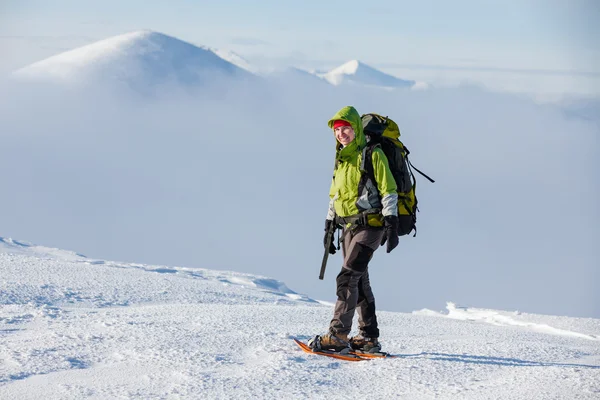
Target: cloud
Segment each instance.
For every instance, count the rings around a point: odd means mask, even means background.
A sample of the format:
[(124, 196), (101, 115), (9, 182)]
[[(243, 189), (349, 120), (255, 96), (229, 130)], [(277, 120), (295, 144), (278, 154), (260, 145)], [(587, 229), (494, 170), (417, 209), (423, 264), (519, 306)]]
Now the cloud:
[(244, 37), (238, 37), (236, 38), (231, 38), (230, 43), (234, 45), (249, 46), (269, 46), (272, 44), (264, 40), (256, 38)]
[(514, 73), (536, 75), (565, 76), (577, 76), (597, 78), (600, 77), (600, 71), (567, 70), (549, 69), (527, 69), (511, 68), (491, 67), (457, 66), (439, 65), (417, 64), (389, 63), (378, 63), (377, 66), (383, 68), (398, 68), (409, 69), (432, 70), (457, 71), (497, 72), (504, 73)]
[(137, 262), (233, 270), (271, 276), (286, 282), (289, 287), (317, 299), (335, 300), (334, 279), (340, 267), (340, 257), (331, 257), (324, 283), (317, 280), (322, 252), (322, 228), (333, 164), (334, 139), (325, 122), (341, 107), (352, 103), (362, 112), (380, 112), (397, 120), (414, 164), (437, 180), (434, 185), (419, 180), (419, 232), (417, 238), (403, 238), (394, 253), (377, 252), (370, 268), (379, 309), (407, 311), (436, 307), (448, 300), (485, 307), (567, 315), (600, 317), (597, 272), (599, 230), (597, 205), (600, 201), (597, 126), (581, 119), (566, 118), (557, 106), (536, 104), (524, 98), (467, 87), (412, 92), (315, 85), (292, 81), (284, 83), (253, 82), (238, 86), (218, 84), (190, 91), (165, 86), (153, 97), (128, 96), (108, 88), (88, 87), (85, 92), (53, 86), (2, 84), (0, 94), (0, 168), (3, 172), (3, 194), (0, 198), (0, 235), (80, 252), (92, 257)]

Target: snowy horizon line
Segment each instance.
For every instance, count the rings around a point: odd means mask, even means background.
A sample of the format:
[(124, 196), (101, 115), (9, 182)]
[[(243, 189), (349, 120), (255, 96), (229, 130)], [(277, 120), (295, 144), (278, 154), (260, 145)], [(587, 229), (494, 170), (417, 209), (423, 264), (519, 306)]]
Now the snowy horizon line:
[[(204, 267), (196, 267), (165, 265), (158, 265), (134, 262), (112, 261), (101, 259), (89, 258), (85, 255), (75, 251), (39, 245), (23, 240), (0, 236), (0, 253), (13, 254), (46, 258), (71, 262), (82, 262), (93, 265), (122, 265), (133, 268), (141, 268), (147, 271), (163, 273), (188, 273), (192, 271), (202, 271), (218, 280), (223, 281), (223, 275), (227, 276), (228, 284), (231, 284), (254, 288), (268, 292), (278, 293), (292, 300), (329, 306), (333, 306), (335, 303), (324, 300), (314, 299), (308, 296), (294, 291), (283, 281), (266, 276), (237, 271), (233, 269), (221, 270)], [(515, 326), (522, 327), (544, 333), (600, 341), (600, 336), (581, 333), (553, 327), (543, 324), (522, 323), (515, 319), (511, 318), (511, 315), (517, 317), (524, 314), (529, 315), (550, 316), (574, 318), (583, 318), (573, 316), (548, 314), (533, 312), (522, 312), (518, 310), (506, 310), (474, 307), (460, 304), (450, 300), (446, 302), (444, 310), (437, 311), (426, 308), (406, 312), (387, 310), (380, 310), (385, 312), (447, 318), (468, 321), (477, 321), (494, 325)], [(587, 317), (593, 319), (597, 318)]]

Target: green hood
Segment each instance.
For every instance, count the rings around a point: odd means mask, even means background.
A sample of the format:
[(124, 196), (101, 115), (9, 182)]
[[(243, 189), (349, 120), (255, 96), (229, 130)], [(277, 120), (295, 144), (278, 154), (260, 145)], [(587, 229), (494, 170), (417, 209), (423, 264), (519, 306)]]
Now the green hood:
[(348, 146), (344, 147), (337, 141), (336, 152), (336, 159), (342, 160), (346, 160), (353, 155), (361, 151), (366, 145), (366, 140), (363, 131), (362, 121), (360, 115), (354, 107), (350, 106), (345, 106), (336, 113), (328, 122), (328, 126), (333, 130), (333, 124), (335, 120), (343, 120), (350, 123), (355, 133), (355, 138)]

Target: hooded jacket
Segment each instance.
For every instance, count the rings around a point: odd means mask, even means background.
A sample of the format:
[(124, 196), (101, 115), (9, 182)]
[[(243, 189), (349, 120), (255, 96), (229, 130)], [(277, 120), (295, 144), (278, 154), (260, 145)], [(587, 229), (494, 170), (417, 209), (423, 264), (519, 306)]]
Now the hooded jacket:
[(367, 143), (363, 130), (361, 117), (355, 108), (347, 105), (337, 112), (328, 122), (328, 126), (333, 130), (334, 120), (344, 120), (351, 124), (355, 134), (355, 139), (344, 148), (336, 139), (336, 165), (329, 194), (330, 198), (329, 209), (327, 219), (333, 220), (335, 214), (342, 217), (352, 216), (369, 209), (378, 208), (383, 216), (397, 215), (397, 204), (398, 200), (396, 183), (389, 167), (388, 161), (383, 151), (377, 147), (373, 149), (372, 160), (375, 182), (368, 178), (363, 189), (359, 194), (359, 184), (362, 174), (360, 169), (362, 158), (362, 150), (366, 147)]

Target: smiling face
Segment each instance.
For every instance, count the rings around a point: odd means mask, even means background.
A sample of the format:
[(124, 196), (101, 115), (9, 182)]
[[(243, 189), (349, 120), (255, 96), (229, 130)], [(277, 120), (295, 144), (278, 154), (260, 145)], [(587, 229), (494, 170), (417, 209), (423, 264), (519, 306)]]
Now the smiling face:
[(348, 126), (342, 126), (334, 129), (334, 133), (336, 138), (344, 147), (346, 146), (353, 141), (355, 137), (355, 133), (352, 127)]

